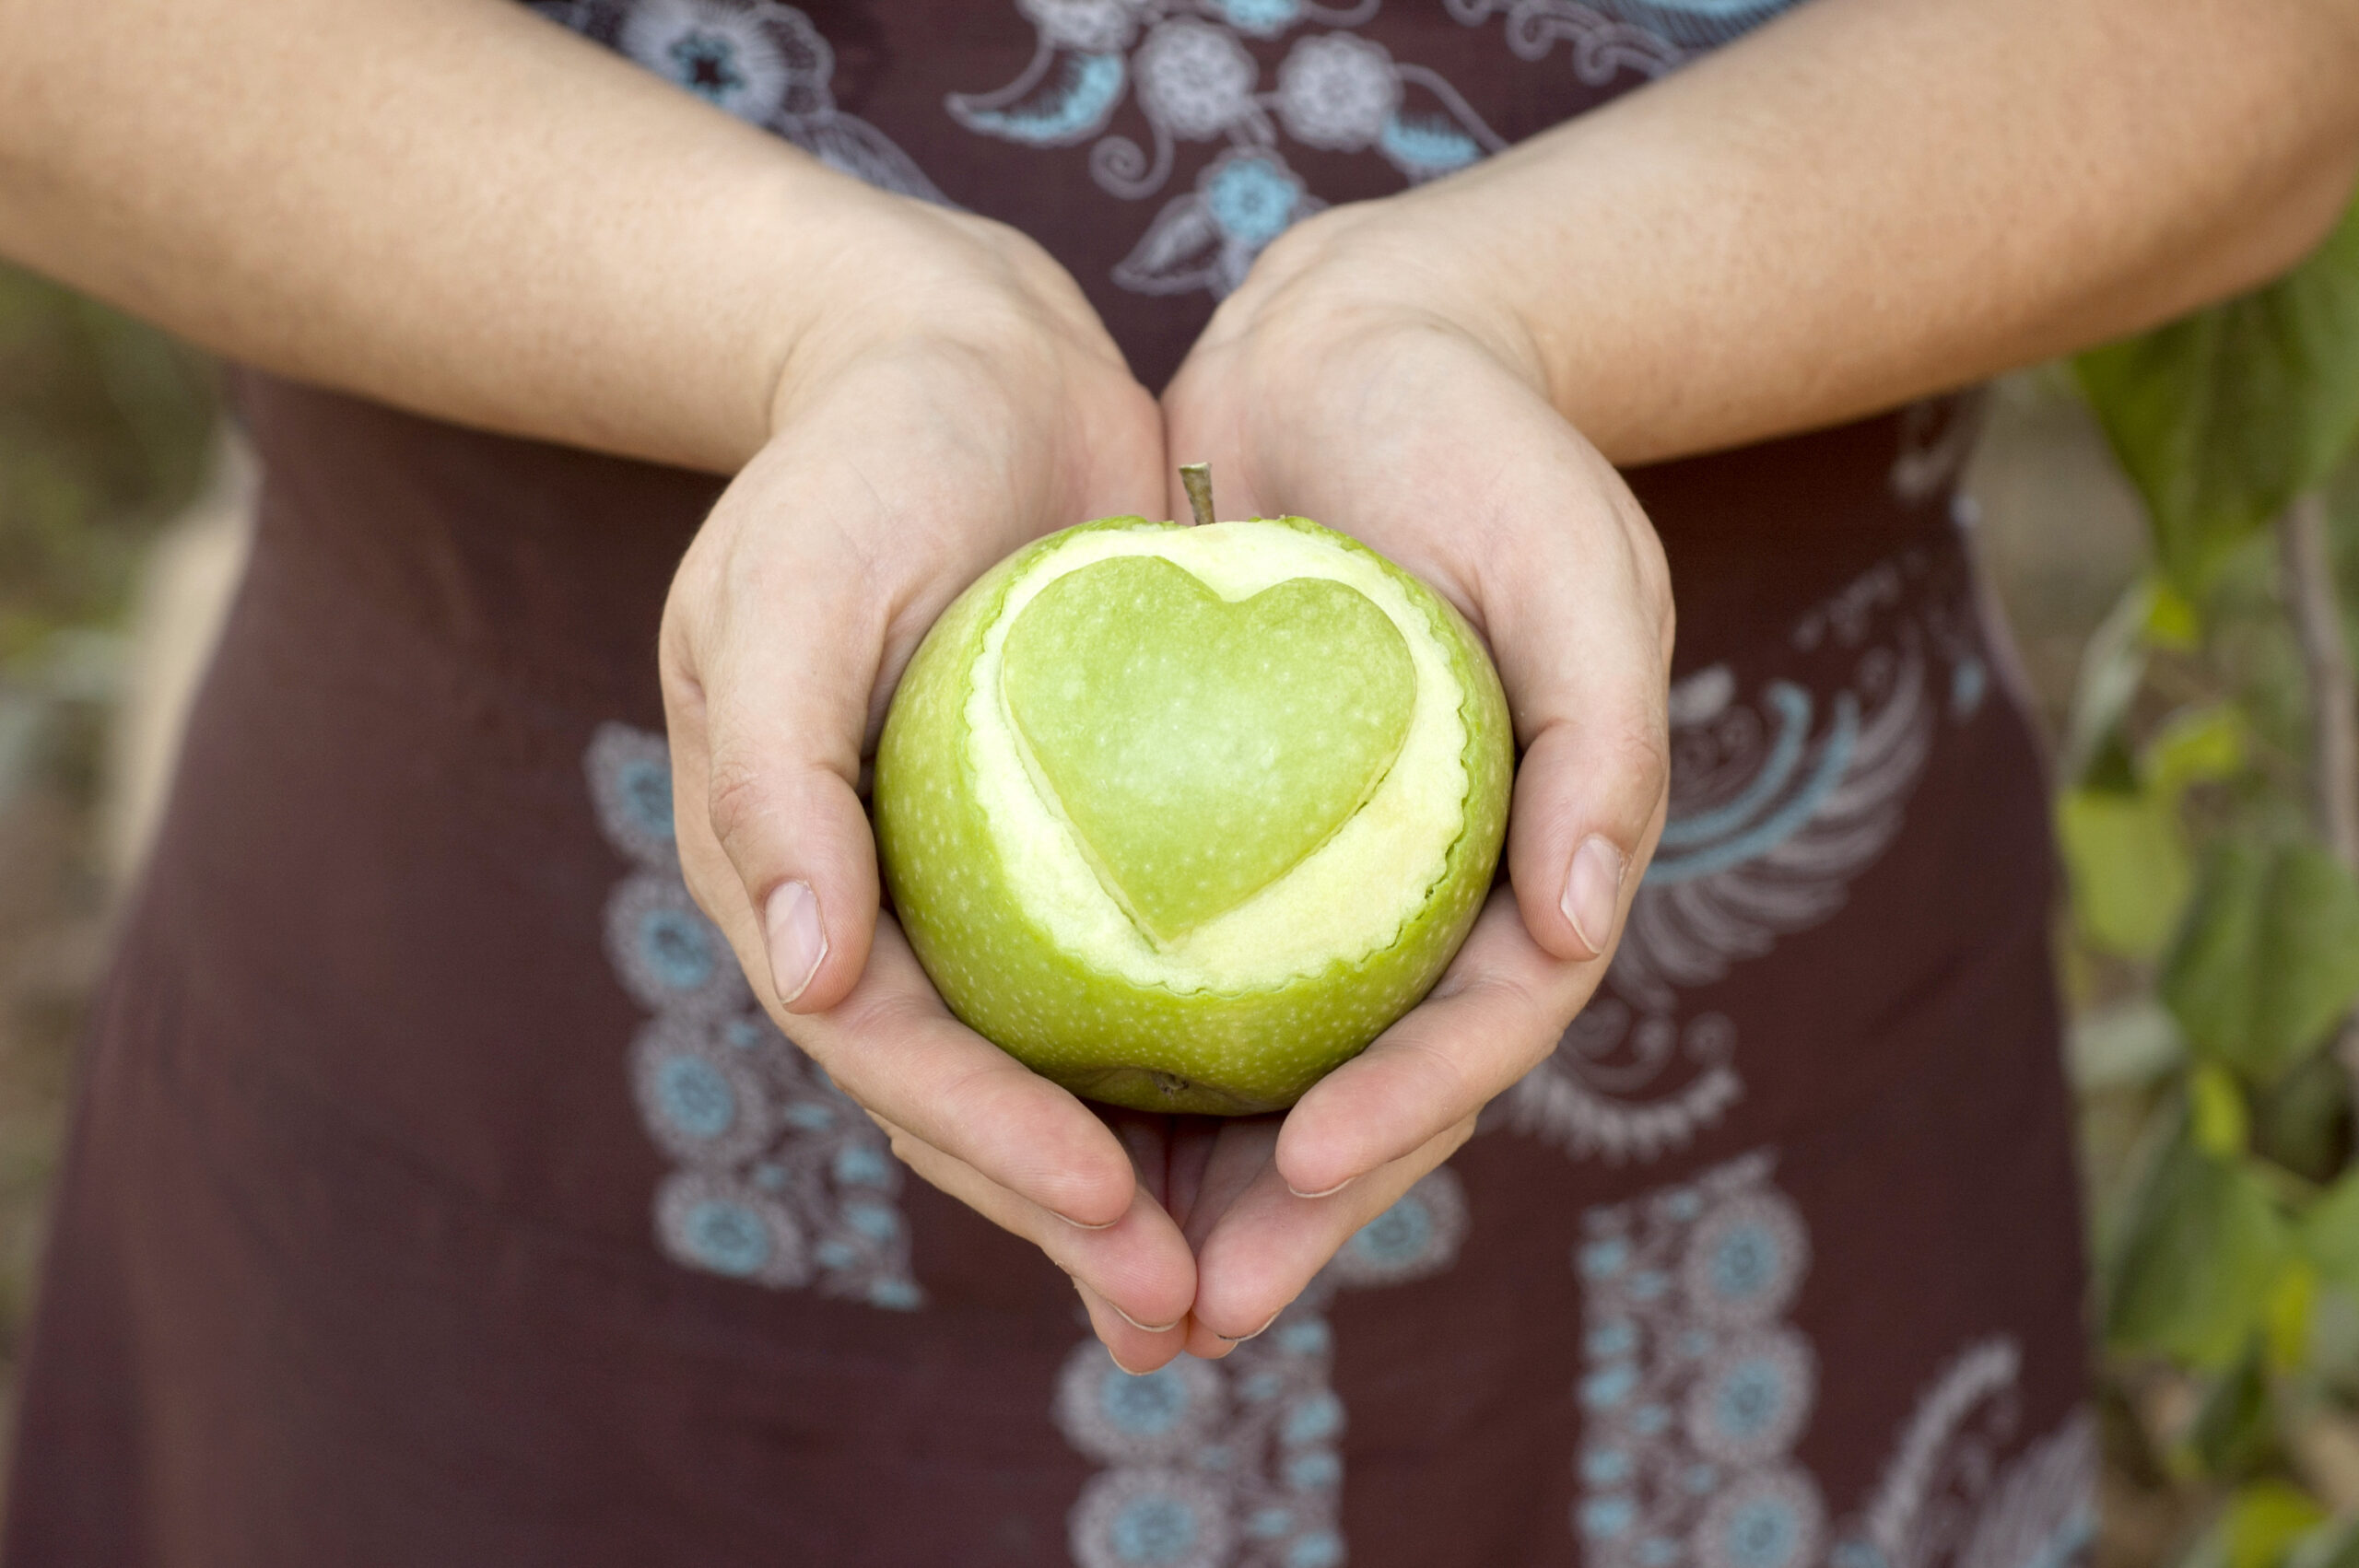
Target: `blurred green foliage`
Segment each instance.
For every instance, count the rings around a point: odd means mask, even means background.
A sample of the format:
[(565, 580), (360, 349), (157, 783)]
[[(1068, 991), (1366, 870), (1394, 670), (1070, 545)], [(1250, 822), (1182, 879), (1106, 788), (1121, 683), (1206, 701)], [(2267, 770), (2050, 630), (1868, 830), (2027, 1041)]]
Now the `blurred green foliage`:
[(2359, 1447), (2359, 1165), (2354, 1165), (2353, 1091), (2359, 1054), (2333, 1048), (2359, 993), (2359, 875), (2321, 839), (2310, 767), (2318, 682), (2291, 626), (2281, 519), (2297, 497), (2323, 497), (2345, 644), (2359, 640), (2359, 208), (2307, 262), (2277, 284), (2077, 362), (2078, 380), (2150, 514), (2154, 565), (2089, 644), (2069, 728), (2058, 820), (2073, 893), (2064, 968), (2084, 1011), (2073, 1051), (2092, 1141), (2107, 1393), (2114, 1408), (2141, 1413), (2107, 1429), (2141, 1451), (2115, 1456), (2125, 1468), (2176, 1489), (2207, 1523), (2182, 1545), (2189, 1568), (2359, 1568), (2359, 1474), (2317, 1439), (2323, 1429)]
[(32, 778), (44, 775), (79, 799), (96, 793), (102, 717), (123, 664), (112, 631), (123, 618), (146, 547), (158, 529), (191, 498), (208, 471), (218, 409), (214, 374), (206, 361), (150, 328), (29, 274), (0, 266), (0, 807), (5, 807)]
[(2359, 223), (2356, 206), (2310, 260), (2276, 284), (2141, 337), (2083, 356), (2078, 373), (2122, 461), (2148, 502), (2158, 563), (2181, 593), (2199, 593), (2228, 551), (2329, 475), (2348, 456), (2359, 422)]
[(110, 624), (121, 614), (144, 548), (157, 527), (190, 497), (205, 475), (217, 404), (214, 380), (206, 362), (150, 328), (30, 275), (0, 266), (0, 671), (23, 670), (59, 630)]

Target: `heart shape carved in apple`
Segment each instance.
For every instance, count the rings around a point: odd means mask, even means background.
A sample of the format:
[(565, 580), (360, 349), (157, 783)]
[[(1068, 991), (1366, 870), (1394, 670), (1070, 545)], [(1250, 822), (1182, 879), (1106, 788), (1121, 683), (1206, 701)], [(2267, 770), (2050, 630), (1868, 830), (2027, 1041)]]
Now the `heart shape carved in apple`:
[(1035, 769), (1109, 893), (1150, 942), (1165, 947), (1283, 877), (1348, 822), (1376, 790), (1402, 750), (1414, 704), (1418, 676), (1402, 632), (1363, 592), (1342, 581), (1297, 577), (1232, 603), (1172, 561), (1144, 556), (1104, 559), (1059, 577), (1025, 607), (1006, 637), (1003, 692)]

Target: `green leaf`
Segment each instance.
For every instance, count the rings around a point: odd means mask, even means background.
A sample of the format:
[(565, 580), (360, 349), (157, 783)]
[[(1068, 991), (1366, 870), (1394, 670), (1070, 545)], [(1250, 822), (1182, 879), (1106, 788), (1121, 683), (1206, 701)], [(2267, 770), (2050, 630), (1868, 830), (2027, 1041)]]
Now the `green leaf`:
[(2265, 1084), (2278, 1077), (2319, 1039), (2359, 993), (2359, 885), (2332, 856), (2308, 843), (2259, 844), (2223, 839), (2209, 859), (2192, 913), (2165, 963), (2160, 991), (2195, 1047)]
[(2237, 1489), (2222, 1521), (2227, 1568), (2275, 1568), (2295, 1543), (2326, 1520), (2328, 1513), (2312, 1496), (2284, 1481), (2263, 1480)]
[(2252, 1109), (2252, 1147), (2258, 1154), (2315, 1186), (2330, 1181), (2343, 1163), (2346, 1127), (2351, 1108), (2349, 1088), (2343, 1070), (2331, 1050), (2313, 1053), (2255, 1100)]
[(2183, 1137), (2163, 1154), (2130, 1202), (2109, 1256), (2107, 1337), (2118, 1350), (2164, 1354), (2200, 1368), (2224, 1369), (2246, 1350), (2293, 1243), (2267, 1187), (2244, 1162), (2214, 1160)]
[(2060, 776), (2070, 785), (2092, 784), (2091, 771), (2114, 737), (2143, 682), (2147, 661), (2148, 628), (2162, 592), (2158, 579), (2144, 577), (2130, 584), (2084, 645), (2060, 758)]
[(2304, 1536), (2284, 1556), (2285, 1568), (2359, 1568), (2359, 1520), (2333, 1520), (2321, 1524)]
[(2310, 1348), (2318, 1302), (2319, 1277), (2314, 1266), (2298, 1253), (2287, 1261), (2272, 1286), (2264, 1312), (2262, 1340), (2270, 1371), (2281, 1375), (2291, 1375), (2306, 1362)]
[(2224, 702), (2183, 710), (2172, 716), (2143, 751), (2140, 765), (2150, 788), (2175, 805), (2189, 785), (2234, 778), (2245, 768), (2248, 751), (2248, 731), (2242, 713), (2233, 703)]
[(2249, 1142), (2249, 1119), (2242, 1090), (2234, 1076), (2214, 1062), (2198, 1065), (2188, 1082), (2189, 1135), (2198, 1149), (2215, 1159), (2233, 1160), (2247, 1153)]
[(2196, 606), (2168, 582), (2158, 582), (2145, 620), (2144, 636), (2149, 645), (2183, 652), (2192, 652), (2201, 647), (2202, 633), (2201, 616)]
[(2359, 1295), (2359, 1168), (2355, 1168), (2335, 1184), (2303, 1217), (2301, 1237), (2302, 1248), (2327, 1282)]
[(2067, 792), (2059, 802), (2058, 829), (2079, 923), (2092, 942), (2103, 949), (2130, 958), (2159, 956), (2177, 928), (2194, 881), (2185, 839), (2171, 802), (2151, 791), (2126, 792), (2080, 788)]
[(2243, 1354), (2228, 1371), (2211, 1382), (2187, 1435), (2188, 1449), (2208, 1475), (2226, 1478), (2248, 1473), (2268, 1459), (2273, 1438), (2269, 1385), (2257, 1349)]
[(2354, 209), (2310, 259), (2274, 284), (2142, 336), (2090, 352), (2076, 361), (2076, 373), (2120, 461), (2146, 499), (2162, 564), (2182, 591), (2195, 596), (2227, 550), (2329, 474), (2359, 434), (2359, 207)]

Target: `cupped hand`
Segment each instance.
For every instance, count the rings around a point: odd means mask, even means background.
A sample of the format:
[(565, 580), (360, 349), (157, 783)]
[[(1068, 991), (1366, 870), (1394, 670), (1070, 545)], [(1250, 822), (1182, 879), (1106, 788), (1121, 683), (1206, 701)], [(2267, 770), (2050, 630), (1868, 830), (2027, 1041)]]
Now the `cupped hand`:
[(1326, 212), (1284, 237), (1219, 311), (1163, 399), (1174, 460), (1211, 462), (1219, 516), (1301, 514), (1356, 537), (1428, 580), (1483, 634), (1503, 677), (1520, 752), (1505, 857), (1510, 885), (1495, 891), (1465, 945), (1429, 998), (1285, 1114), (1180, 1133), (1162, 1185), (1198, 1256), (1188, 1350), (1214, 1356), (1268, 1324), (1345, 1242), (1466, 1141), (1483, 1106), (1543, 1059), (1602, 978), (1664, 816), (1668, 778), (1667, 690), (1673, 623), (1667, 568), (1651, 528), (1617, 473), (1553, 407), (1526, 323), (1500, 305), (1479, 252), (1423, 208), (1419, 194)]
[(829, 292), (781, 373), (769, 441), (731, 484), (687, 552), (665, 605), (660, 649), (681, 858), (688, 889), (726, 936), (769, 1013), (891, 1135), (895, 1153), (923, 1177), (1040, 1248), (1074, 1278), (1101, 1336), (1124, 1363), (1145, 1368), (1176, 1354), (1195, 1285), (1191, 1252), (1109, 1122), (958, 1024), (943, 1006), (890, 916), (880, 919), (877, 860), (859, 790), (895, 682), (935, 617), (973, 579), (1029, 538), (1083, 520), (1161, 507), (1164, 466), (1159, 415), (1068, 276), (1027, 240), (987, 222), (880, 196), (836, 278), (802, 281)]

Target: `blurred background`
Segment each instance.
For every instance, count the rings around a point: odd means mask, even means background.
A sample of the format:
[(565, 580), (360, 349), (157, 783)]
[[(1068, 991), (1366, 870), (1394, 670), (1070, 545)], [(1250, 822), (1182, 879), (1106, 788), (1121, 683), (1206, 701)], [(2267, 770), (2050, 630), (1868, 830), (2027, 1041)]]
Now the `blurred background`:
[[(2359, 264), (2339, 362), (2262, 298), (2198, 331), (2011, 378), (1993, 388), (1968, 484), (1987, 568), (2010, 616), (2060, 762), (2058, 820), (2074, 885), (2055, 914), (2056, 953), (2075, 1014), (2071, 1066), (2082, 1094), (2085, 1176), (2100, 1270), (2090, 1328), (2101, 1350), (2107, 1456), (2100, 1562), (2235, 1568), (2359, 1568), (2359, 1189), (2346, 1175), (2359, 1035), (2341, 1057), (2334, 1042), (2359, 981), (2359, 896), (2321, 808), (2322, 713), (2353, 698), (2319, 665), (2359, 636), (2359, 490), (2345, 457), (2359, 422)], [(76, 1038), (171, 763), (179, 719), (241, 568), (252, 480), (203, 360), (141, 326), (34, 278), (0, 269), (0, 1434), (65, 1123)], [(2319, 604), (2342, 648), (2320, 652)], [(2306, 532), (2275, 521), (2290, 500)]]

